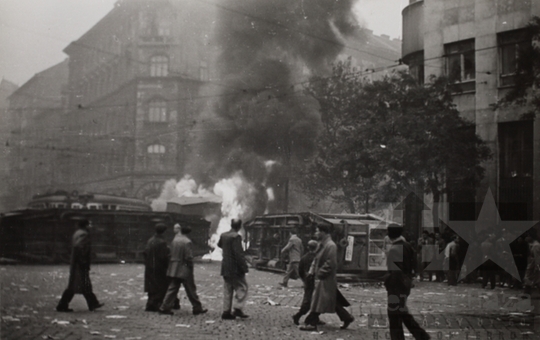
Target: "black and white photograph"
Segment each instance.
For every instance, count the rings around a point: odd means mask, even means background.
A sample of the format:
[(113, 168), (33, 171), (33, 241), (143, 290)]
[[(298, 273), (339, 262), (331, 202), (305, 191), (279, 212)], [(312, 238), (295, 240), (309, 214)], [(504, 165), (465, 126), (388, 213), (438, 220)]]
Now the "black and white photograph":
[(540, 0), (0, 0), (0, 340), (59, 340), (108, 339), (128, 340), (183, 339), (275, 340), (280, 339), (361, 340), (509, 340), (540, 339), (540, 120), (540, 32)]

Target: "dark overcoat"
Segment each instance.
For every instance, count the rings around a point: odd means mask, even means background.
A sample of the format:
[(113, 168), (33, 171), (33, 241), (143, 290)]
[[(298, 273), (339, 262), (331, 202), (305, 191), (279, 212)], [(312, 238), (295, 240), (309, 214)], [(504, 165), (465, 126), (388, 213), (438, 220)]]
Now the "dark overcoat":
[(417, 264), (416, 261), (416, 253), (411, 244), (406, 241), (402, 236), (393, 242), (388, 253), (387, 259), (388, 272), (385, 278), (384, 284), (388, 293), (394, 295), (398, 296), (403, 294), (409, 296), (412, 285), (413, 271)]
[(76, 294), (92, 293), (92, 287), (89, 274), (91, 257), (91, 239), (88, 230), (80, 228), (75, 232), (72, 238), (72, 250), (70, 266), (70, 276), (68, 284), (68, 288)]
[(167, 270), (169, 262), (169, 258), (170, 252), (167, 243), (163, 238), (162, 235), (155, 235), (148, 240), (144, 253), (145, 266), (144, 281), (144, 292), (153, 293), (159, 293), (167, 290), (169, 281), (167, 277)]
[(223, 250), (223, 256), (221, 270), (221, 275), (225, 277), (243, 277), (248, 271), (248, 267), (241, 242), (242, 242), (241, 237), (237, 232), (231, 229), (231, 230), (222, 234), (217, 245)]
[(192, 243), (190, 239), (186, 236), (178, 232), (172, 242), (171, 249), (171, 257), (169, 265), (167, 272), (167, 276), (176, 278), (185, 279), (190, 278), (193, 274), (193, 258)]
[(337, 273), (337, 246), (332, 240), (330, 235), (326, 235), (324, 239), (320, 242), (317, 252), (312, 264), (310, 271), (315, 277), (315, 289), (312, 297), (311, 312), (322, 313), (334, 313), (336, 308), (336, 301), (338, 293), (337, 288), (336, 271)]

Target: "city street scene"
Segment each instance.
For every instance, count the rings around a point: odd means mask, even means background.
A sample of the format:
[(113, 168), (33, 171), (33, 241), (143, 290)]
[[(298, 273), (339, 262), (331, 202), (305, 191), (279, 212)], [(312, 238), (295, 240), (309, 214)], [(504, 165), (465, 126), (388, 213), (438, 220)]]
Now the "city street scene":
[(160, 339), (189, 337), (195, 339), (540, 339), (540, 123), (535, 122), (540, 108), (540, 0), (76, 0), (2, 0), (0, 8), (0, 339)]

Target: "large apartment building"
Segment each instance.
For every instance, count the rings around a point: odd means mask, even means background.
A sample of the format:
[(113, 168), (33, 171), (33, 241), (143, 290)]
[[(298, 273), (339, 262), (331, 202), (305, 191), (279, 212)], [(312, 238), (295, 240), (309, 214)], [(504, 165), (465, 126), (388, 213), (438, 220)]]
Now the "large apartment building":
[[(40, 73), (9, 98), (14, 136), (10, 149), (10, 177), (9, 208), (22, 207), (34, 194), (58, 191), (85, 191), (149, 199), (158, 197), (165, 180), (183, 177), (187, 156), (196, 143), (194, 136), (198, 133), (193, 127), (200, 114), (212, 104), (212, 98), (222, 94), (226, 82), (219, 78), (218, 44), (214, 39), (218, 14), (225, 9), (206, 2), (182, 0), (119, 0), (110, 12), (77, 40), (69, 44), (64, 50), (68, 58), (63, 62)], [(384, 36), (377, 36), (366, 30), (360, 41), (348, 40), (341, 59), (351, 56), (354, 66), (368, 73), (386, 65), (395, 64), (400, 56), (401, 41)], [(47, 100), (39, 93), (47, 93)]]
[(474, 220), (489, 187), (498, 205), (502, 220), (540, 220), (540, 121), (522, 119), (523, 108), (514, 106), (496, 109), (492, 107), (515, 85), (516, 62), (522, 46), (531, 43), (525, 28), (532, 17), (540, 15), (540, 2), (528, 0), (434, 0), (412, 1), (403, 11), (403, 39), (402, 58), (419, 80), (426, 80), (431, 75), (445, 75), (453, 82), (454, 100), (463, 117), (476, 123), (476, 133), (487, 142), (493, 153), (493, 159), (485, 164), (486, 175), (477, 192), (450, 192), (448, 196), (449, 211), (445, 212), (453, 220)]

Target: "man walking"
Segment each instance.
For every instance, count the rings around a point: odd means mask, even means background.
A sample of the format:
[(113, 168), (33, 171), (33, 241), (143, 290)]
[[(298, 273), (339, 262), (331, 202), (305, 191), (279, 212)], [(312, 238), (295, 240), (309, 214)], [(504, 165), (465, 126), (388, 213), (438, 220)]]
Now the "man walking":
[(282, 282), (279, 283), (281, 286), (286, 287), (288, 286), (288, 280), (291, 278), (296, 280), (299, 276), (298, 270), (299, 262), (303, 254), (303, 245), (301, 239), (297, 235), (297, 228), (293, 228), (291, 231), (291, 235), (289, 240), (287, 244), (281, 251), (281, 255), (284, 256), (288, 254), (289, 260), (287, 271), (284, 277)]
[(164, 239), (163, 234), (168, 227), (162, 223), (158, 223), (155, 227), (155, 235), (148, 240), (144, 253), (145, 266), (144, 281), (144, 291), (148, 293), (148, 298), (145, 311), (153, 312), (157, 312), (162, 303), (168, 288), (169, 282), (167, 275), (170, 253), (167, 243)]
[(183, 284), (187, 296), (192, 305), (192, 309), (193, 315), (197, 315), (206, 313), (208, 309), (203, 309), (202, 305), (197, 294), (193, 271), (194, 267), (193, 262), (192, 242), (187, 236), (191, 231), (191, 227), (185, 225), (181, 226), (177, 223), (174, 227), (174, 231), (176, 235), (171, 246), (171, 256), (166, 276), (170, 277), (170, 282), (164, 299), (159, 311), (160, 314), (173, 315), (172, 309), (180, 287)]
[(309, 270), (313, 261), (318, 244), (316, 240), (310, 240), (308, 243), (308, 251), (300, 260), (298, 269), (299, 273), (299, 276), (303, 282), (304, 286), (304, 293), (300, 309), (293, 317), (293, 321), (295, 325), (299, 325), (299, 321), (301, 317), (309, 312), (315, 283), (313, 275), (309, 276)]
[[(223, 255), (221, 271), (224, 281), (224, 304), (223, 308), (222, 319), (227, 320), (235, 319), (236, 317), (245, 318), (249, 317), (243, 311), (247, 297), (248, 291), (248, 286), (245, 275), (248, 271), (248, 267), (242, 246), (242, 241), (241, 237), (238, 233), (242, 225), (241, 219), (233, 219), (231, 222), (231, 230), (222, 234), (217, 245), (223, 250)], [(231, 312), (232, 306), (235, 309)], [(233, 299), (233, 291), (234, 293), (234, 302)]]
[(392, 245), (388, 253), (388, 273), (384, 282), (387, 291), (388, 299), (388, 315), (391, 340), (404, 340), (403, 323), (407, 327), (415, 339), (431, 339), (426, 331), (420, 327), (408, 310), (406, 303), (408, 297), (412, 286), (413, 270), (416, 266), (416, 256), (412, 247), (402, 236), (403, 227), (395, 223), (388, 225), (387, 229), (388, 235), (392, 241)]
[(300, 327), (300, 330), (307, 331), (316, 330), (319, 322), (319, 315), (323, 313), (336, 313), (343, 323), (340, 329), (345, 329), (354, 321), (354, 317), (348, 313), (345, 307), (350, 305), (337, 288), (336, 272), (337, 272), (337, 245), (332, 241), (330, 233), (330, 227), (326, 225), (319, 225), (316, 229), (316, 236), (320, 243), (318, 250), (310, 268), (309, 275), (314, 276), (315, 284), (311, 305), (310, 313), (305, 320), (305, 326)]
[(74, 312), (69, 308), (69, 304), (74, 296), (74, 294), (82, 294), (86, 300), (89, 310), (93, 311), (105, 305), (99, 302), (93, 292), (89, 274), (90, 269), (91, 251), (91, 241), (89, 233), (90, 222), (85, 218), (77, 223), (78, 227), (72, 238), (72, 249), (69, 280), (67, 289), (63, 292), (62, 296), (56, 308), (57, 312)]

